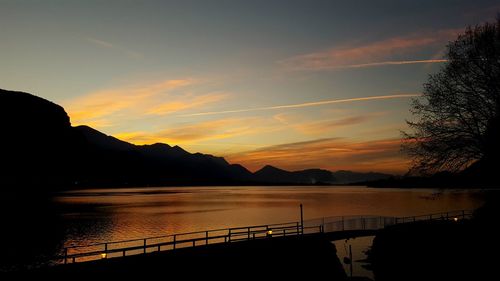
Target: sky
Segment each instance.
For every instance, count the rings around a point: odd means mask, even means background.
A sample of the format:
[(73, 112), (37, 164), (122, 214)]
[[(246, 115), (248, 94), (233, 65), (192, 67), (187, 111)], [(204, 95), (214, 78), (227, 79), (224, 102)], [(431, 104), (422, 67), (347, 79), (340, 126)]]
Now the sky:
[(418, 98), (429, 75), (437, 72), (446, 62), (444, 55), (446, 45), (468, 26), (493, 20), (500, 9), (498, 1), (404, 1), (237, 1), (91, 1), (12, 1), (0, 0), (0, 88), (28, 92), (62, 105), (69, 114), (73, 126), (88, 125), (104, 133), (135, 144), (165, 143), (180, 146), (191, 152), (201, 152), (225, 157), (230, 163), (238, 163), (254, 171), (268, 164), (290, 170), (320, 168), (332, 170), (372, 171), (402, 174), (408, 170), (409, 160), (400, 150), (401, 130), (408, 130), (405, 120), (415, 118), (409, 111), (412, 99)]

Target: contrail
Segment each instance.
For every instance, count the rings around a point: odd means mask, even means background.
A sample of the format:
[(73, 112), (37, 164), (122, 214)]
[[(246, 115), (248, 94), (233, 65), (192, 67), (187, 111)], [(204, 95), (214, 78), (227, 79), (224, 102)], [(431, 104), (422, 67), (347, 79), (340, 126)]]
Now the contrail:
[(375, 66), (392, 65), (402, 65), (409, 64), (430, 63), (441, 63), (448, 62), (448, 60), (444, 59), (431, 59), (429, 60), (418, 60), (398, 61), (387, 61), (370, 63), (358, 64), (348, 65), (342, 66), (338, 66), (338, 68), (356, 68), (371, 67)]
[(376, 96), (353, 98), (345, 99), (329, 100), (296, 104), (285, 105), (281, 105), (266, 107), (261, 107), (245, 109), (219, 111), (205, 112), (180, 115), (178, 115), (183, 117), (200, 116), (208, 115), (225, 114), (246, 112), (261, 111), (283, 109), (298, 108), (316, 106), (331, 104), (352, 102), (372, 100), (393, 99), (398, 98), (402, 98), (417, 97), (422, 95), (420, 94), (396, 94), (394, 95), (388, 95)]

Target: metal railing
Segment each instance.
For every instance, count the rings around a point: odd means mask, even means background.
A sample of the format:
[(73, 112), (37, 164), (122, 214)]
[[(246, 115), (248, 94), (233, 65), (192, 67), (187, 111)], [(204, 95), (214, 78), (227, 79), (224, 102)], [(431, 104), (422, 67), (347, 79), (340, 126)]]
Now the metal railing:
[(304, 223), (304, 233), (317, 233), (320, 225), (323, 232), (351, 231), (352, 230), (375, 230), (384, 228), (390, 225), (420, 221), (437, 220), (455, 220), (468, 219), (472, 217), (472, 210), (459, 210), (457, 211), (452, 211), (428, 214), (423, 215), (399, 217), (377, 216), (343, 216), (327, 217), (305, 220)]
[(184, 233), (138, 239), (125, 240), (90, 244), (86, 245), (65, 247), (61, 258), (64, 264), (107, 258), (162, 251), (166, 250), (212, 244), (233, 242), (281, 236), (297, 235), (301, 233), (300, 222), (290, 222), (286, 223), (238, 227)]
[(466, 219), (472, 217), (472, 211), (468, 210), (437, 213), (417, 216), (401, 217), (366, 216), (340, 216), (306, 220), (302, 223), (296, 222), (228, 228), (193, 232), (119, 241), (89, 244), (81, 246), (72, 246), (64, 248), (63, 255), (58, 258), (59, 262), (66, 264), (92, 260), (163, 251), (181, 248), (221, 243), (226, 243), (276, 237), (296, 236), (306, 234), (327, 233), (356, 230), (375, 230), (384, 228), (390, 225), (428, 220), (453, 220)]

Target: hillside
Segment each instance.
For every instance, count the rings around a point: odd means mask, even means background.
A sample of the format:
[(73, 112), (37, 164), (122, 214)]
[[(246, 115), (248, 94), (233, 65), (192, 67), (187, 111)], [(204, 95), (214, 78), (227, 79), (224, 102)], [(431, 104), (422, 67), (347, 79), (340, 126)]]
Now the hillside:
[(5, 164), (0, 176), (1, 185), (43, 192), (53, 190), (86, 187), (117, 186), (161, 186), (184, 185), (237, 185), (260, 184), (341, 184), (389, 178), (389, 175), (373, 173), (358, 173), (347, 171), (332, 172), (320, 169), (311, 169), (291, 172), (267, 165), (253, 174), (240, 164), (230, 164), (224, 158), (202, 153), (191, 153), (179, 147), (161, 143), (146, 145), (135, 145), (105, 134), (88, 126), (71, 127), (69, 116), (61, 106), (28, 93), (0, 90), (0, 120), (4, 136), (0, 141), (0, 153)]
[(251, 179), (253, 175), (242, 166), (229, 164), (222, 158), (200, 153), (190, 153), (177, 146), (172, 147), (166, 144), (157, 144), (137, 146), (106, 135), (88, 126), (72, 127), (68, 116), (62, 107), (46, 100), (28, 93), (0, 90), (0, 119), (4, 137), (0, 141), (0, 151), (4, 163), (10, 163), (1, 172), (1, 184), (5, 186), (18, 186), (39, 191), (52, 190), (77, 186), (128, 186), (173, 185), (240, 184)]

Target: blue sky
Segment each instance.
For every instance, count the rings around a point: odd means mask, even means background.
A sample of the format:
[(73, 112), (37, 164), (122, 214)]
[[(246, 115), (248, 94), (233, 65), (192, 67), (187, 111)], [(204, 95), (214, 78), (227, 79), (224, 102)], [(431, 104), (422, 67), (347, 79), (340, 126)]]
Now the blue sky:
[[(493, 1), (345, 1), (214, 1), (0, 1), (0, 88), (30, 92), (65, 106), (73, 125), (87, 124), (106, 133), (137, 144), (160, 142), (182, 146), (188, 150), (216, 154), (255, 170), (268, 163), (287, 169), (319, 168), (404, 173), (409, 161), (399, 151), (400, 130), (404, 129), (412, 96), (418, 96), (429, 74), (434, 73), (445, 63), (443, 55), (446, 44), (467, 26), (492, 20), (500, 10), (500, 5)], [(379, 97), (367, 100), (358, 100), (364, 97)]]

